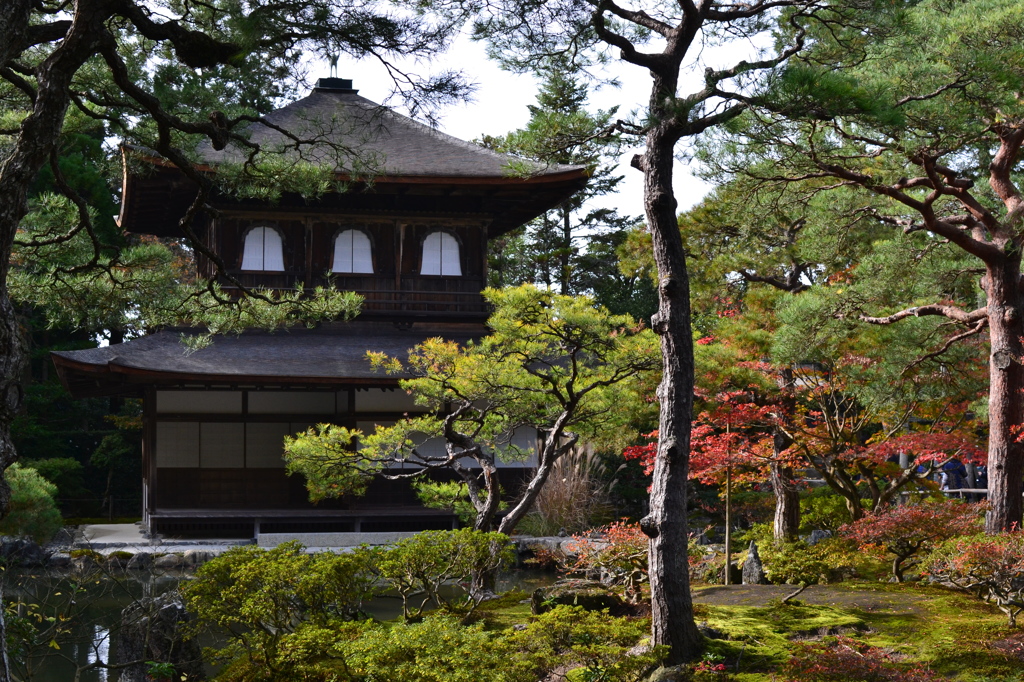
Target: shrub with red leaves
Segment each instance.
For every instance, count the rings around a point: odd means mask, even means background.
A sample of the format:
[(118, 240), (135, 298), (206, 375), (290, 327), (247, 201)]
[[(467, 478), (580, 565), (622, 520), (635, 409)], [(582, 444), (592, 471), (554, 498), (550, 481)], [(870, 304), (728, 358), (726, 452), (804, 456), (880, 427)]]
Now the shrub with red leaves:
[(782, 668), (783, 679), (789, 682), (936, 682), (946, 679), (920, 665), (910, 665), (899, 662), (891, 653), (846, 637), (839, 637), (813, 644), (798, 644), (793, 656)]
[(918, 560), (910, 561), (915, 555), (924, 554), (943, 542), (957, 536), (974, 534), (979, 530), (984, 510), (983, 504), (965, 504), (955, 501), (893, 506), (868, 515), (839, 529), (840, 535), (853, 541), (862, 547), (880, 547), (893, 556), (892, 571), (896, 582), (903, 582), (904, 571), (918, 564)]
[(570, 572), (585, 572), (593, 570), (602, 570), (612, 577), (615, 584), (623, 585), (626, 598), (636, 603), (642, 597), (641, 584), (648, 579), (648, 551), (649, 539), (641, 530), (639, 524), (632, 524), (621, 521), (610, 524), (598, 531), (599, 539), (576, 536), (567, 548), (569, 553), (576, 556), (576, 561), (568, 566)]
[(980, 598), (993, 603), (1008, 616), (1009, 627), (1016, 627), (1016, 618), (1024, 609), (1024, 532), (1014, 531), (990, 535), (978, 535), (953, 539), (945, 543), (933, 555), (927, 570), (933, 579), (968, 591)]

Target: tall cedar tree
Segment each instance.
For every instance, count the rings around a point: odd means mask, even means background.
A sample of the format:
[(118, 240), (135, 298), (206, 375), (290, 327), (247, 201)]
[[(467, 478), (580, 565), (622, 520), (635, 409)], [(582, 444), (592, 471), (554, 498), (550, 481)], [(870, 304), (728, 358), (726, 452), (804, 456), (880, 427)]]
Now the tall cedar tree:
[[(591, 283), (587, 266), (595, 264), (593, 258), (585, 259), (592, 240), (622, 232), (636, 223), (638, 219), (619, 215), (615, 209), (594, 206), (593, 202), (616, 191), (624, 176), (614, 174), (612, 159), (619, 151), (622, 135), (610, 127), (617, 108), (591, 113), (587, 111), (588, 89), (580, 74), (574, 73), (562, 59), (556, 59), (544, 69), (545, 78), (535, 104), (528, 106), (531, 117), (526, 127), (499, 137), (485, 136), (482, 142), (492, 149), (549, 164), (584, 165), (590, 170), (590, 180), (586, 188), (513, 233), (493, 241), (491, 257), (492, 286), (512, 286), (529, 283), (553, 288), (565, 295), (589, 293), (587, 285)], [(605, 263), (605, 275), (617, 276), (617, 262)]]

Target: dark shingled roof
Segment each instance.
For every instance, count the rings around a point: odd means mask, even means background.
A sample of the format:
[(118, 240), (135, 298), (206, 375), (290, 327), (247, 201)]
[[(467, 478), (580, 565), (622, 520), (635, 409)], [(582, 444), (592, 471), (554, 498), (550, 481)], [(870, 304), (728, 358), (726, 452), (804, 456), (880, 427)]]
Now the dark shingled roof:
[[(295, 150), (295, 141), (274, 128), (256, 122), (248, 128), (251, 140), (267, 151), (282, 152), (285, 158), (292, 160), (302, 159), (318, 165), (330, 165), (340, 173), (360, 172), (397, 177), (435, 177), (498, 178), (510, 176), (510, 161), (522, 165), (537, 176), (581, 170), (579, 166), (537, 164), (515, 159), (445, 134), (358, 95), (356, 90), (340, 87), (322, 87), (322, 84), (351, 83), (338, 79), (322, 79), (311, 94), (266, 115), (264, 120), (307, 142)], [(198, 150), (202, 160), (211, 165), (243, 162), (248, 154), (244, 147), (232, 144), (222, 151), (215, 151), (207, 141)], [(345, 151), (353, 151), (363, 168), (353, 168), (353, 156)]]
[(59, 375), (74, 396), (134, 393), (142, 384), (167, 383), (263, 383), (289, 385), (389, 384), (397, 379), (374, 370), (366, 358), (368, 349), (404, 359), (409, 349), (429, 338), (440, 336), (461, 343), (482, 337), (486, 332), (482, 324), (444, 324), (418, 325), (406, 332), (386, 323), (330, 323), (315, 330), (302, 328), (273, 332), (247, 331), (238, 336), (217, 336), (209, 347), (192, 352), (181, 343), (181, 330), (164, 331), (126, 342), (105, 347), (51, 353)]

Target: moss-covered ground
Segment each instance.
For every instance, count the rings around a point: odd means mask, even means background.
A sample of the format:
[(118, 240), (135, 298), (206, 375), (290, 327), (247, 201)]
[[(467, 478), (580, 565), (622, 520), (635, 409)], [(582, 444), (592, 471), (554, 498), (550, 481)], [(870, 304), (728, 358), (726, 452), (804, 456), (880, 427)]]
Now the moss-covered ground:
[[(1024, 628), (1007, 628), (1006, 617), (993, 607), (964, 594), (915, 582), (900, 585), (877, 582), (850, 582), (833, 585), (809, 587), (789, 604), (782, 604), (783, 597), (794, 590), (791, 586), (711, 586), (694, 588), (696, 618), (726, 637), (708, 640), (708, 652), (724, 657), (729, 669), (729, 679), (745, 682), (778, 680), (777, 671), (797, 642), (815, 642), (832, 635), (845, 635), (893, 653), (907, 662), (918, 661), (949, 679), (970, 682), (1003, 680), (1024, 682)], [(483, 605), (477, 615), (489, 630), (502, 630), (528, 621), (531, 615), (527, 592), (513, 592)]]
[(1007, 628), (1006, 617), (995, 608), (964, 594), (918, 583), (901, 584), (851, 582), (827, 586), (812, 586), (789, 604), (782, 604), (779, 594), (793, 590), (783, 586), (700, 587), (693, 592), (699, 619), (728, 636), (728, 640), (709, 640), (709, 650), (725, 657), (737, 680), (769, 680), (774, 669), (787, 658), (793, 642), (818, 640), (829, 635), (842, 634), (904, 656), (907, 661), (920, 661), (937, 673), (952, 679), (973, 682), (992, 680), (1024, 680), (1024, 630)]

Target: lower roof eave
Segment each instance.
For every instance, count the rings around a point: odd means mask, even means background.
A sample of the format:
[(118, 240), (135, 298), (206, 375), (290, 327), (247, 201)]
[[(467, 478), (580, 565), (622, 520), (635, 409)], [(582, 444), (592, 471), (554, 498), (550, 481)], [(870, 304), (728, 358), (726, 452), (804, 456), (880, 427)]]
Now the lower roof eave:
[(402, 377), (386, 377), (290, 376), (226, 374), (203, 374), (147, 370), (115, 364), (99, 365), (80, 363), (54, 355), (53, 359), (59, 378), (74, 398), (102, 397), (107, 396), (141, 397), (147, 387), (180, 387), (233, 388), (247, 387), (302, 388), (337, 389), (348, 387), (396, 387)]

